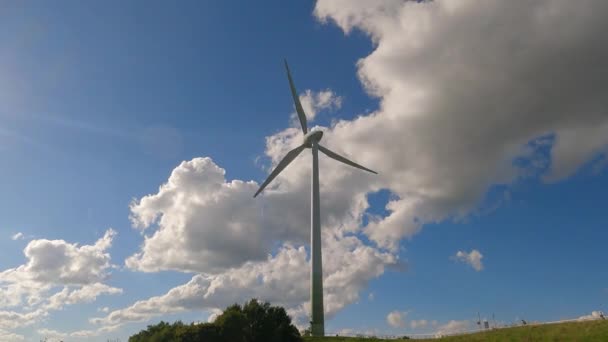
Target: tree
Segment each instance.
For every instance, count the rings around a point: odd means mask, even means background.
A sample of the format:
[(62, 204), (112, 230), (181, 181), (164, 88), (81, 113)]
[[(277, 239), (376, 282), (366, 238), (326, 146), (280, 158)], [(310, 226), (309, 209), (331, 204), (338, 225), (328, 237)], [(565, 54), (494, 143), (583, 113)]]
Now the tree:
[(179, 321), (172, 324), (162, 321), (155, 325), (150, 325), (145, 329), (129, 338), (129, 342), (222, 342), (298, 342), (303, 341), (297, 329), (292, 323), (284, 308), (276, 306), (272, 306), (268, 303), (252, 299), (243, 306), (236, 304), (227, 307), (221, 315), (212, 323), (202, 323), (186, 325)]
[(244, 305), (243, 310), (249, 324), (248, 331), (248, 341), (255, 342), (283, 342), (300, 341), (301, 337), (296, 327), (292, 324), (291, 319), (287, 314), (284, 308), (273, 306), (266, 302), (260, 304), (255, 298)]
[(242, 309), (239, 304), (234, 304), (226, 309), (222, 314), (217, 317), (214, 323), (219, 327), (221, 337), (227, 341), (242, 342), (249, 342), (247, 335), (248, 326), (247, 317), (243, 314)]
[(194, 323), (190, 325), (185, 325), (178, 328), (175, 334), (174, 341), (185, 342), (197, 342), (201, 341), (210, 342), (216, 342), (222, 341), (219, 329), (216, 325), (211, 323), (207, 323), (195, 324)]

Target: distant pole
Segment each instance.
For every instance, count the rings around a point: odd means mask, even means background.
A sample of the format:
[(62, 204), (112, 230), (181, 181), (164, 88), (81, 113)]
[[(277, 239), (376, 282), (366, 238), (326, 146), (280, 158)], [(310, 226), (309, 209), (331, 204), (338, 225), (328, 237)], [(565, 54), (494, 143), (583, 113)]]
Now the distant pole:
[(316, 141), (313, 141), (311, 146), (313, 159), (311, 193), (311, 333), (313, 337), (324, 336), (323, 281), (321, 247), (320, 216), (319, 174), (318, 161), (318, 145)]

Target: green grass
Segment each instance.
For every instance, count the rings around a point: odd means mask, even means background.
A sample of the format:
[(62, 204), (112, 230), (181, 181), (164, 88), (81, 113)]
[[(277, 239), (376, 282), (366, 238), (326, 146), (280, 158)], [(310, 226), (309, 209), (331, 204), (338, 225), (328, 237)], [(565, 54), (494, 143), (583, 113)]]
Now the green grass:
[(370, 338), (345, 337), (319, 337), (315, 338), (311, 337), (305, 337), (304, 340), (306, 342), (367, 342), (390, 341), (410, 341), (412, 340), (392, 339), (388, 340), (384, 339)]
[[(416, 341), (444, 341), (448, 342), (469, 341), (511, 341), (515, 342), (528, 341), (608, 341), (608, 320), (597, 320), (593, 321), (576, 322), (542, 325), (532, 325), (500, 329), (484, 332), (455, 336), (446, 337), (438, 339)], [(308, 337), (303, 340), (306, 342), (367, 342), (390, 341), (406, 341), (404, 340), (388, 340), (368, 338), (359, 338), (337, 337), (314, 338)]]

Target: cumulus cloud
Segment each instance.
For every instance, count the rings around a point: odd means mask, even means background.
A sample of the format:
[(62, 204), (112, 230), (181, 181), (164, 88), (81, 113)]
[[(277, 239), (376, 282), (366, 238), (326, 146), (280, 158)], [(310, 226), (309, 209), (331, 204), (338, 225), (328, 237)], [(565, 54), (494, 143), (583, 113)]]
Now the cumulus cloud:
[(10, 342), (25, 341), (25, 337), (22, 335), (17, 334), (6, 331), (0, 329), (0, 340), (6, 342)]
[(16, 283), (21, 282), (34, 282), (46, 284), (86, 284), (103, 280), (107, 274), (107, 270), (110, 266), (110, 255), (105, 251), (111, 246), (112, 240), (116, 233), (113, 229), (108, 229), (104, 235), (93, 245), (80, 246), (61, 240), (50, 240), (42, 239), (30, 241), (24, 250), (25, 257), (28, 259), (27, 263), (16, 268), (6, 270), (0, 273), (0, 282)]
[[(259, 199), (252, 198), (259, 185), (254, 181), (246, 182), (239, 180), (226, 181), (224, 177), (225, 171), (208, 158), (197, 158), (182, 163), (174, 169), (167, 183), (161, 186), (158, 193), (146, 196), (131, 205), (133, 224), (145, 232), (156, 224), (156, 230), (145, 238), (141, 251), (126, 260), (126, 266), (142, 271), (177, 270), (187, 272), (220, 273), (233, 267), (238, 267), (248, 261), (265, 260), (273, 245), (280, 243), (308, 244), (309, 231), (301, 228), (309, 226), (309, 178), (292, 183), (310, 173), (307, 167), (299, 167), (309, 156), (303, 154), (301, 160), (294, 162), (294, 167), (285, 170), (285, 174), (277, 178), (277, 183), (288, 189), (276, 190), (271, 188)], [(323, 220), (324, 232), (339, 229), (356, 230), (368, 205), (363, 193), (347, 199), (339, 188), (324, 188), (324, 203), (331, 204), (323, 206)]]
[(439, 326), (436, 335), (441, 336), (459, 333), (465, 332), (469, 330), (471, 326), (471, 322), (467, 320), (458, 321), (456, 320), (451, 320), (446, 324)]
[(478, 250), (474, 249), (468, 253), (464, 251), (459, 251), (455, 254), (454, 259), (461, 262), (468, 264), (472, 267), (478, 272), (483, 270), (483, 265), (481, 260), (483, 256)]
[(474, 1), (438, 1), (418, 3), (410, 1), (335, 1), (319, 0), (313, 12), (320, 21), (337, 25), (347, 33), (359, 29), (374, 41), (373, 52), (357, 61), (358, 75), (369, 94), (378, 98), (380, 105), (377, 111), (352, 121), (342, 121), (331, 127), (329, 137), (348, 154), (356, 155), (362, 164), (376, 166), (381, 175), (380, 187), (390, 189), (397, 197), (387, 205), (390, 215), (369, 226), (367, 232), (373, 240), (385, 246), (395, 247), (400, 239), (415, 234), (422, 224), (453, 218), (459, 219), (471, 212), (483, 198), (489, 187), (499, 184), (510, 184), (529, 174), (538, 165), (529, 160), (527, 143), (545, 135), (553, 137), (549, 150), (550, 164), (539, 170), (544, 180), (557, 181), (569, 176), (595, 157), (606, 153), (608, 142), (608, 118), (605, 107), (605, 95), (608, 90), (608, 50), (603, 33), (608, 25), (600, 13), (608, 9), (608, 3), (596, 0), (579, 2), (546, 0), (524, 5), (518, 2), (486, 1), (481, 5)]
[(15, 233), (15, 234), (11, 236), (11, 239), (14, 241), (19, 240), (24, 238), (24, 234), (20, 232), (19, 232)]
[(96, 337), (102, 335), (108, 335), (106, 334), (114, 331), (120, 327), (118, 326), (105, 326), (96, 329), (86, 330), (81, 330), (70, 332), (64, 332), (56, 330), (44, 328), (36, 330), (38, 334), (49, 341), (58, 342), (62, 341), (68, 338), (72, 338), (70, 340), (76, 339), (86, 341), (93, 337)]
[(405, 327), (406, 323), (405, 320), (405, 316), (408, 314), (405, 312), (396, 311), (396, 310), (389, 313), (386, 318), (388, 324), (392, 327), (396, 328), (400, 328)]
[(28, 326), (34, 323), (39, 319), (43, 317), (47, 316), (47, 312), (43, 310), (39, 309), (34, 311), (23, 313), (12, 311), (0, 311), (0, 329), (15, 329), (15, 328)]
[(218, 309), (213, 309), (208, 317), (207, 322), (211, 323), (215, 322), (215, 321), (223, 312), (222, 310)]
[[(307, 118), (308, 122), (310, 122), (314, 120), (319, 112), (323, 110), (328, 110), (333, 111), (341, 108), (343, 98), (335, 94), (331, 89), (327, 89), (316, 92), (308, 89), (303, 94), (299, 96), (302, 106)], [(293, 120), (297, 120), (295, 112), (292, 116)]]
[[(243, 302), (251, 298), (256, 298), (285, 306), (298, 324), (304, 324), (309, 310), (309, 265), (305, 248), (285, 245), (274, 255), (269, 255), (266, 260), (248, 262), (237, 268), (233, 268), (218, 274), (196, 274), (188, 283), (174, 288), (163, 295), (136, 302), (129, 307), (111, 312), (105, 317), (93, 319), (93, 323), (108, 325), (122, 324), (131, 321), (143, 321), (155, 316), (189, 310), (208, 310), (215, 313), (230, 303)], [(324, 235), (324, 291), (325, 309), (328, 319), (345, 306), (358, 300), (360, 292), (367, 286), (367, 282), (383, 273), (386, 266), (396, 262), (395, 257), (389, 253), (385, 253), (363, 244), (358, 238), (346, 236), (333, 236), (327, 231)]]
[(280, 231), (275, 238), (271, 227), (267, 232), (260, 229), (261, 221), (259, 206), (253, 205), (252, 195), (255, 191), (257, 184), (238, 180), (227, 182), (224, 177), (225, 171), (219, 167), (209, 158), (198, 158), (184, 162), (174, 169), (167, 183), (161, 186), (157, 194), (149, 195), (131, 204), (131, 217), (133, 224), (143, 230), (147, 229), (158, 221), (159, 228), (152, 236), (146, 236), (141, 252), (127, 259), (125, 263), (128, 267), (144, 271), (154, 271), (169, 269), (197, 272), (213, 272), (235, 266), (247, 260), (259, 260), (265, 258), (269, 246), (281, 236)]
[[(30, 241), (23, 251), (27, 260), (25, 264), (0, 272), (0, 308), (18, 307), (21, 311), (0, 311), (0, 329), (12, 329), (28, 326), (47, 316), (50, 310), (58, 310), (67, 305), (92, 302), (101, 294), (120, 294), (123, 290), (101, 283), (107, 276), (111, 265), (108, 250), (116, 233), (113, 229), (108, 229), (103, 236), (91, 245), (80, 245), (62, 240), (54, 240), (40, 239)], [(58, 288), (62, 290), (52, 292)]]
[(64, 306), (79, 303), (89, 303), (94, 301), (99, 295), (106, 294), (122, 294), (123, 290), (119, 288), (112, 287), (101, 283), (95, 283), (93, 284), (88, 284), (76, 289), (72, 289), (65, 287), (60, 291), (49, 297), (45, 308), (57, 310), (62, 308)]

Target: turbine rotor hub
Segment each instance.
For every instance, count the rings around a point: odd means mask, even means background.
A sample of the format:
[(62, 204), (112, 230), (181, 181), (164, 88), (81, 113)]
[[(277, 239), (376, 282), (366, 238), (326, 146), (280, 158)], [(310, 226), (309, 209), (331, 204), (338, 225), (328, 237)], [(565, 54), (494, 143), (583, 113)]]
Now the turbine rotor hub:
[(323, 132), (319, 130), (315, 130), (307, 133), (304, 137), (304, 143), (308, 148), (312, 147), (312, 143), (314, 142), (318, 142), (322, 139), (323, 133)]

